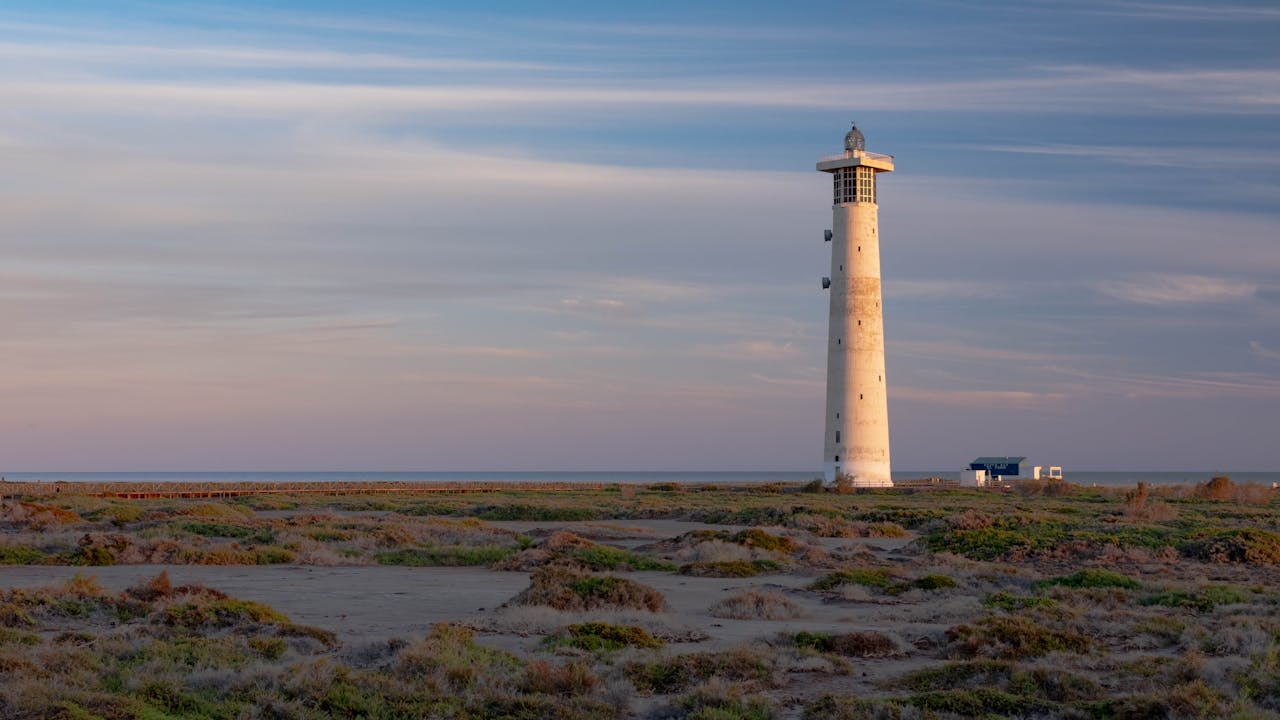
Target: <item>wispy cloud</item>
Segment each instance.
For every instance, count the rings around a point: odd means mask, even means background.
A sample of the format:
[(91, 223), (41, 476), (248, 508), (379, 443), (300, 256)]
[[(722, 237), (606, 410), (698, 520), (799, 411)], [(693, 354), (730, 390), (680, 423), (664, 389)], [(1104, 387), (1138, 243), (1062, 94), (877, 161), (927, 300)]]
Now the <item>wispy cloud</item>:
[(1154, 147), (1103, 145), (1082, 145), (1055, 144), (1051, 145), (977, 145), (967, 146), (976, 150), (1018, 154), (1084, 158), (1119, 164), (1159, 167), (1192, 168), (1261, 168), (1280, 167), (1280, 153), (1258, 148), (1246, 151), (1162, 146)]
[(1250, 352), (1259, 357), (1276, 360), (1280, 360), (1280, 350), (1266, 347), (1260, 342), (1252, 339), (1249, 343)]
[(570, 297), (559, 300), (554, 309), (559, 312), (602, 317), (610, 317), (621, 315), (633, 314), (637, 311), (629, 306), (624, 301), (614, 298), (592, 298)]
[(693, 350), (694, 354), (727, 359), (775, 362), (797, 358), (800, 354), (799, 349), (791, 342), (778, 342), (766, 340), (748, 340), (750, 341), (731, 342), (719, 344), (698, 344)]
[(1076, 369), (1056, 368), (1058, 374), (1088, 381), (1084, 387), (1094, 394), (1112, 394), (1132, 398), (1152, 397), (1192, 399), (1203, 399), (1229, 397), (1267, 397), (1280, 396), (1280, 378), (1257, 373), (1224, 371), (1174, 374), (1151, 372), (1096, 372)]
[(754, 373), (749, 376), (759, 382), (768, 385), (812, 389), (817, 389), (825, 387), (825, 380), (814, 378), (789, 378), (775, 377), (758, 373)]
[(330, 50), (277, 49), (248, 46), (209, 46), (205, 47), (92, 43), (32, 43), (0, 42), (0, 58), (8, 62), (31, 61), (62, 66), (91, 64), (101, 73), (108, 66), (133, 66), (146, 67), (161, 63), (169, 67), (180, 66), (211, 69), (300, 69), (349, 71), (368, 70), (515, 71), (553, 71), (582, 73), (580, 69), (568, 65), (529, 61), (516, 61), (487, 58), (413, 56), (400, 54), (345, 52)]
[(953, 360), (957, 359), (991, 361), (997, 361), (1012, 364), (1034, 364), (1061, 363), (1071, 360), (1079, 360), (1089, 356), (1079, 353), (1046, 352), (1014, 347), (1007, 347), (992, 343), (989, 337), (987, 342), (964, 342), (941, 340), (888, 340), (889, 348), (892, 353), (940, 360)]
[(1045, 407), (1059, 404), (1068, 398), (1066, 393), (1020, 390), (965, 390), (926, 388), (889, 384), (888, 397), (892, 400), (901, 400), (928, 404), (959, 405), (979, 407)]
[(1257, 294), (1259, 287), (1257, 283), (1237, 279), (1196, 275), (1162, 274), (1152, 274), (1125, 280), (1106, 281), (1099, 284), (1098, 288), (1102, 293), (1121, 300), (1147, 305), (1175, 305), (1237, 301), (1252, 298)]
[(930, 280), (886, 279), (883, 286), (885, 297), (906, 300), (948, 298), (993, 298), (1007, 296), (1011, 289), (1009, 280), (993, 278), (985, 281), (967, 280), (936, 279)]
[(1245, 5), (1225, 3), (1183, 3), (1119, 2), (1106, 4), (1097, 11), (1105, 14), (1128, 15), (1152, 19), (1238, 22), (1243, 21), (1280, 21), (1280, 8), (1264, 5)]
[(1108, 113), (1177, 106), (1187, 112), (1245, 113), (1272, 112), (1280, 108), (1280, 69), (1156, 70), (1083, 66), (1048, 68), (1022, 75), (944, 82), (903, 79), (891, 82), (849, 83), (815, 83), (806, 78), (783, 79), (733, 78), (661, 80), (635, 80), (622, 84), (565, 83), (548, 81), (513, 84), (475, 83), (378, 85), (329, 82), (300, 83), (211, 81), (178, 83), (104, 78), (96, 81), (9, 79), (0, 86), (11, 106), (35, 110), (115, 112), (124, 106), (139, 114), (157, 116), (199, 116), (211, 113), (233, 116), (265, 116), (302, 113), (352, 119), (441, 111), (458, 112), (519, 108), (566, 112), (654, 107), (839, 109), (856, 106), (866, 110), (981, 110), (1093, 112)]

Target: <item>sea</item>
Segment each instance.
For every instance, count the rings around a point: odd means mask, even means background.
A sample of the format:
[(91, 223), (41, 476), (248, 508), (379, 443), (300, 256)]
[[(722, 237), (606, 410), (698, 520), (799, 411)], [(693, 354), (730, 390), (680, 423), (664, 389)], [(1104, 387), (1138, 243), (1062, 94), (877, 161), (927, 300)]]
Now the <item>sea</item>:
[[(692, 485), (734, 483), (764, 483), (771, 482), (804, 483), (819, 477), (820, 473), (813, 471), (234, 471), (200, 472), (184, 471), (110, 472), (0, 472), (0, 478), (12, 482), (336, 482), (430, 482), (447, 483), (470, 482), (562, 482), (643, 484), (672, 483)], [(1280, 482), (1280, 472), (1205, 471), (1092, 471), (1064, 472), (1064, 479), (1075, 484), (1090, 486), (1132, 486), (1139, 482), (1161, 485), (1198, 484), (1216, 476), (1226, 475), (1236, 482), (1271, 485)], [(959, 471), (893, 471), (894, 481), (928, 478), (959, 479)]]

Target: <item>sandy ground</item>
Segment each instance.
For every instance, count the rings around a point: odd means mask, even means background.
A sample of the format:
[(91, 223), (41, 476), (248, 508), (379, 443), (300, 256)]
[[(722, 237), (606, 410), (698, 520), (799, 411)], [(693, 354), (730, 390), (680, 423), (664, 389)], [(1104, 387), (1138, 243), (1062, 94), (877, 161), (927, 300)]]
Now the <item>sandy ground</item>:
[(28, 566), (0, 568), (0, 587), (26, 587), (61, 583), (78, 573), (94, 576), (106, 588), (118, 591), (167, 569), (172, 584), (200, 583), (240, 598), (265, 603), (287, 614), (295, 622), (334, 630), (342, 639), (412, 637), (425, 634), (435, 622), (467, 619), (500, 605), (529, 584), (526, 574), (493, 572), (480, 568), (417, 568), (388, 566), (328, 567), (282, 565), (256, 566), (129, 565), (89, 568)]
[[(504, 610), (500, 607), (528, 585), (528, 573), (493, 571), (481, 568), (371, 566), (337, 567), (282, 565), (253, 566), (129, 565), (104, 567), (14, 566), (0, 567), (0, 588), (60, 584), (78, 573), (94, 576), (105, 587), (118, 591), (167, 570), (174, 584), (199, 583), (241, 598), (265, 603), (287, 614), (295, 622), (333, 630), (344, 643), (356, 644), (395, 638), (411, 639), (426, 634), (433, 624), (444, 621), (465, 623), (483, 629), (478, 639), (485, 644), (517, 652), (531, 650), (541, 642), (537, 622), (560, 625), (575, 621), (574, 616), (519, 609)], [(888, 600), (883, 598), (824, 599), (820, 594), (801, 591), (818, 573), (764, 575), (748, 579), (692, 577), (657, 571), (627, 574), (664, 593), (669, 609), (651, 620), (658, 625), (704, 632), (710, 637), (702, 641), (672, 644), (675, 651), (726, 649), (786, 632), (847, 632), (853, 630), (875, 630), (895, 636), (908, 653), (901, 658), (870, 661), (882, 666), (869, 675), (859, 671), (850, 676), (800, 675), (808, 683), (831, 684), (830, 690), (853, 692), (870, 689), (871, 677), (904, 671), (919, 661), (910, 651), (912, 644), (937, 640), (955, 621), (955, 613), (966, 614), (978, 609), (977, 599), (954, 593), (908, 594)], [(735, 530), (739, 528), (668, 520), (645, 520), (614, 523), (532, 522), (498, 522), (492, 524), (535, 535), (566, 529), (595, 537), (618, 547), (635, 547), (700, 529)], [(711, 616), (710, 607), (721, 599), (748, 589), (782, 592), (803, 611), (801, 618), (777, 621), (724, 619)], [(816, 539), (829, 549), (854, 543), (865, 545), (891, 560), (907, 539)], [(523, 613), (534, 618), (529, 633), (508, 632), (526, 619)], [(487, 632), (496, 626), (509, 631)]]

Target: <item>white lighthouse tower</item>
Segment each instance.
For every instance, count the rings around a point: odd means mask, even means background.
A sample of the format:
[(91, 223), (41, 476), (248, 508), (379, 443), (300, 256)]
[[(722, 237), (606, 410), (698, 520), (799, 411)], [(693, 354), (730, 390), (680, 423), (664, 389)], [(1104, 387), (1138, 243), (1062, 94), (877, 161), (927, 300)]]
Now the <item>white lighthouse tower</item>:
[(829, 487), (846, 475), (854, 487), (892, 487), (887, 403), (876, 185), (876, 174), (894, 171), (893, 157), (865, 150), (865, 138), (855, 124), (845, 137), (844, 153), (819, 159), (817, 170), (833, 174), (833, 228), (825, 234), (832, 250), (830, 276), (823, 279), (823, 286), (830, 289), (830, 299), (824, 456), (824, 480)]

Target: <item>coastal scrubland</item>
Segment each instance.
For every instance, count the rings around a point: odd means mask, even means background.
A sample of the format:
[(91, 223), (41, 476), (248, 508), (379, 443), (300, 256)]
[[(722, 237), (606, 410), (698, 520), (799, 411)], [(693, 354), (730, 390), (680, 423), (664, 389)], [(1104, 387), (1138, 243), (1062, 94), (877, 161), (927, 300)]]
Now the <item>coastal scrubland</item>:
[[(1189, 487), (1083, 488), (1060, 482), (1021, 484), (1010, 490), (879, 490), (842, 494), (778, 485), (744, 487), (663, 485), (554, 492), (531, 491), (353, 496), (248, 496), (215, 500), (128, 500), (70, 495), (9, 497), (0, 502), (0, 716), (18, 718), (692, 718), (706, 720), (789, 718), (1280, 718), (1280, 492), (1209, 478)], [(361, 626), (359, 596), (329, 616), (287, 591), (296, 574), (324, 569), (349, 584), (377, 572), (441, 574), (459, 600), (444, 606), (406, 590), (392, 615)], [(512, 587), (501, 602), (478, 608), (467, 596), (495, 586)], [(307, 593), (325, 593), (324, 578), (312, 575)], [(199, 567), (206, 582), (179, 581)]]

